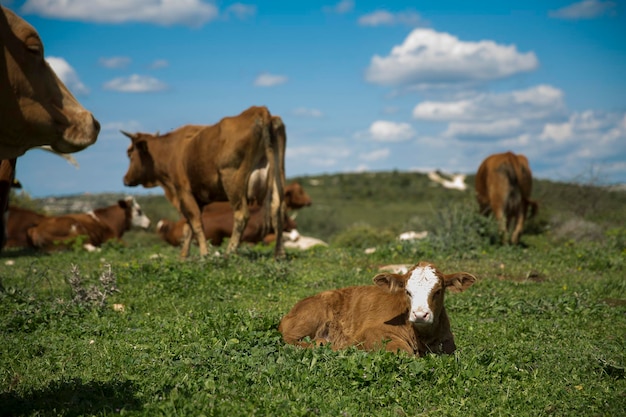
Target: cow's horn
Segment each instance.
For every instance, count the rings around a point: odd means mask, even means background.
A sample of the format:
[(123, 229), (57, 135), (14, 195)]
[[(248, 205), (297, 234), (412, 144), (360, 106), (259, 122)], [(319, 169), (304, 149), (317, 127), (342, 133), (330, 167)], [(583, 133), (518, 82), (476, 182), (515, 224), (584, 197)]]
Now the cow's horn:
[(136, 134), (129, 133), (123, 130), (120, 130), (120, 132), (131, 139), (136, 139)]

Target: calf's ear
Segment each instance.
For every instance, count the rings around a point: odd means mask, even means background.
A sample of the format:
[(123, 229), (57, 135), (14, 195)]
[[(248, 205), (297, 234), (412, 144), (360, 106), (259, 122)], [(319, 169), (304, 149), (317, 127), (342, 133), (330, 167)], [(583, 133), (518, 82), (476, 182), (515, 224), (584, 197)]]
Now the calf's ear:
[(468, 273), (464, 272), (459, 272), (457, 273), (449, 274), (443, 276), (444, 280), (444, 287), (448, 288), (452, 292), (461, 292), (465, 290), (475, 283), (476, 277)]
[(393, 293), (399, 291), (403, 291), (405, 287), (405, 283), (401, 275), (390, 273), (382, 273), (377, 275), (373, 278), (373, 282), (378, 286), (388, 289), (389, 292)]

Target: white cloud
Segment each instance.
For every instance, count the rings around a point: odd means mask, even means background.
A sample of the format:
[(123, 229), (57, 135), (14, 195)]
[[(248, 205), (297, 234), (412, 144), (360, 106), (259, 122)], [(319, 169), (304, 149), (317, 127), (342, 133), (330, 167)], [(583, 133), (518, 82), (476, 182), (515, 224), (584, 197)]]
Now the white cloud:
[(73, 67), (64, 59), (59, 57), (49, 57), (45, 59), (59, 78), (66, 86), (72, 92), (77, 95), (85, 95), (89, 93), (89, 90), (81, 81)]
[(133, 93), (158, 92), (167, 89), (167, 85), (158, 79), (151, 77), (134, 74), (127, 77), (119, 77), (105, 83), (103, 87), (106, 90), (111, 90), (120, 92)]
[(218, 17), (218, 10), (215, 5), (200, 0), (90, 0), (26, 0), (20, 11), (25, 14), (36, 14), (44, 17), (51, 18), (108, 23), (143, 22), (167, 26), (174, 25), (200, 26)]
[(409, 11), (393, 13), (386, 10), (378, 10), (362, 16), (358, 19), (358, 23), (362, 26), (372, 26), (372, 27), (385, 25), (389, 26), (394, 25), (416, 26), (422, 22), (421, 16), (416, 11)]
[(345, 162), (352, 154), (352, 150), (346, 146), (329, 144), (324, 144), (316, 146), (295, 146), (287, 147), (286, 152), (287, 163), (295, 162), (299, 165), (307, 165), (314, 167), (326, 169), (330, 169), (337, 166), (345, 166)]
[(518, 73), (534, 70), (539, 64), (534, 52), (520, 53), (514, 45), (501, 45), (489, 40), (474, 42), (461, 41), (455, 36), (430, 29), (413, 29), (401, 45), (393, 47), (390, 54), (384, 58), (375, 54), (366, 73), (366, 80), (372, 83), (386, 85), (427, 86), (455, 83), (482, 82), (509, 77)]
[(541, 119), (563, 115), (565, 111), (564, 96), (562, 91), (549, 85), (539, 85), (523, 90), (501, 93), (483, 93), (455, 101), (425, 101), (418, 104), (413, 110), (413, 118), (431, 121), (489, 121), (500, 120), (504, 118)]
[(365, 153), (361, 153), (359, 156), (360, 159), (366, 161), (373, 162), (371, 161), (376, 161), (388, 158), (391, 152), (388, 148), (382, 148), (384, 149), (380, 149)]
[(354, 8), (354, 1), (352, 0), (341, 0), (340, 2), (333, 6), (327, 6), (323, 8), (324, 11), (328, 13), (345, 14), (351, 12)]
[(254, 80), (254, 85), (258, 87), (271, 87), (279, 85), (286, 83), (288, 79), (286, 76), (267, 73), (262, 73)]
[(226, 9), (225, 14), (227, 18), (232, 16), (238, 19), (243, 20), (252, 17), (256, 15), (257, 9), (255, 5), (251, 5), (239, 3), (234, 3)]
[(112, 69), (117, 68), (123, 68), (129, 65), (131, 61), (130, 57), (118, 56), (113, 57), (107, 57), (109, 58), (101, 57), (98, 62), (101, 66)]
[(585, 19), (591, 19), (607, 15), (615, 15), (616, 4), (614, 1), (584, 0), (579, 2), (571, 4), (562, 8), (549, 12), (549, 16), (554, 18), (574, 20)]
[(323, 116), (323, 114), (320, 110), (312, 108), (300, 107), (293, 110), (293, 114), (297, 116), (303, 117), (307, 117), (318, 118)]
[(163, 59), (157, 59), (150, 64), (150, 68), (152, 69), (156, 69), (168, 67), (169, 66), (169, 62), (167, 60)]
[(369, 138), (378, 142), (400, 142), (408, 140), (415, 137), (415, 132), (411, 125), (407, 123), (398, 123), (389, 121), (379, 120), (371, 124), (368, 131)]
[(443, 135), (451, 137), (475, 137), (485, 139), (496, 137), (505, 137), (516, 133), (523, 127), (521, 119), (516, 118), (485, 122), (451, 122)]

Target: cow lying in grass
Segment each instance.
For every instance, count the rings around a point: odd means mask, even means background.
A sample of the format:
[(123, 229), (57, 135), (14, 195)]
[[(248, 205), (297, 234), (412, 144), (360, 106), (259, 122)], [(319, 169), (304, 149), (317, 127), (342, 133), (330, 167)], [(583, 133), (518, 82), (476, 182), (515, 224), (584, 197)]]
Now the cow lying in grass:
[(280, 322), (279, 329), (285, 342), (306, 347), (330, 343), (333, 350), (354, 346), (366, 350), (374, 350), (384, 348), (389, 351), (403, 351), (421, 356), (430, 353), (453, 353), (456, 348), (448, 317), (444, 307), (444, 292), (446, 287), (455, 292), (465, 291), (477, 279), (469, 273), (461, 272), (445, 275), (430, 263), (421, 261), (403, 274), (386, 272), (376, 275), (373, 280), (375, 285), (367, 286), (357, 286), (323, 292), (299, 301)]
[(129, 196), (124, 199), (118, 200), (117, 204), (110, 206), (96, 209), (86, 213), (75, 213), (43, 218), (37, 225), (27, 230), (28, 239), (31, 246), (45, 251), (50, 251), (67, 249), (75, 245), (77, 241), (82, 241), (84, 248), (91, 251), (100, 246), (105, 242), (112, 239), (121, 240), (123, 234), (133, 226), (147, 229), (150, 224), (150, 220), (142, 211), (140, 206), (133, 197)]

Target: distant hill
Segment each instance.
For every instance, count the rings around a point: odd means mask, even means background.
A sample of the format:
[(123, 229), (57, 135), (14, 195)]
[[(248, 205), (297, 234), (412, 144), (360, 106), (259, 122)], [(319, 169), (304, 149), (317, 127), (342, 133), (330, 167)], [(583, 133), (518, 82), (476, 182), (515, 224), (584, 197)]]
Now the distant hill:
[[(338, 233), (356, 225), (365, 225), (398, 233), (409, 230), (421, 229), (443, 210), (453, 207), (460, 210), (477, 211), (474, 193), (474, 177), (470, 175), (466, 180), (468, 187), (466, 191), (447, 189), (429, 179), (427, 175), (422, 173), (392, 171), (308, 176), (292, 178), (287, 181), (299, 181), (312, 198), (313, 205), (298, 211), (296, 219), (300, 232), (329, 241)], [(531, 227), (542, 228), (553, 227), (573, 219), (594, 225), (599, 231), (626, 225), (626, 193), (623, 188), (556, 182), (545, 180), (535, 180), (532, 197), (540, 203), (539, 217)], [(89, 194), (31, 199), (18, 196), (14, 201), (25, 201), (32, 207), (50, 214), (84, 211), (113, 204), (127, 194)], [(177, 212), (163, 195), (134, 195), (154, 224), (161, 218), (178, 219)]]

